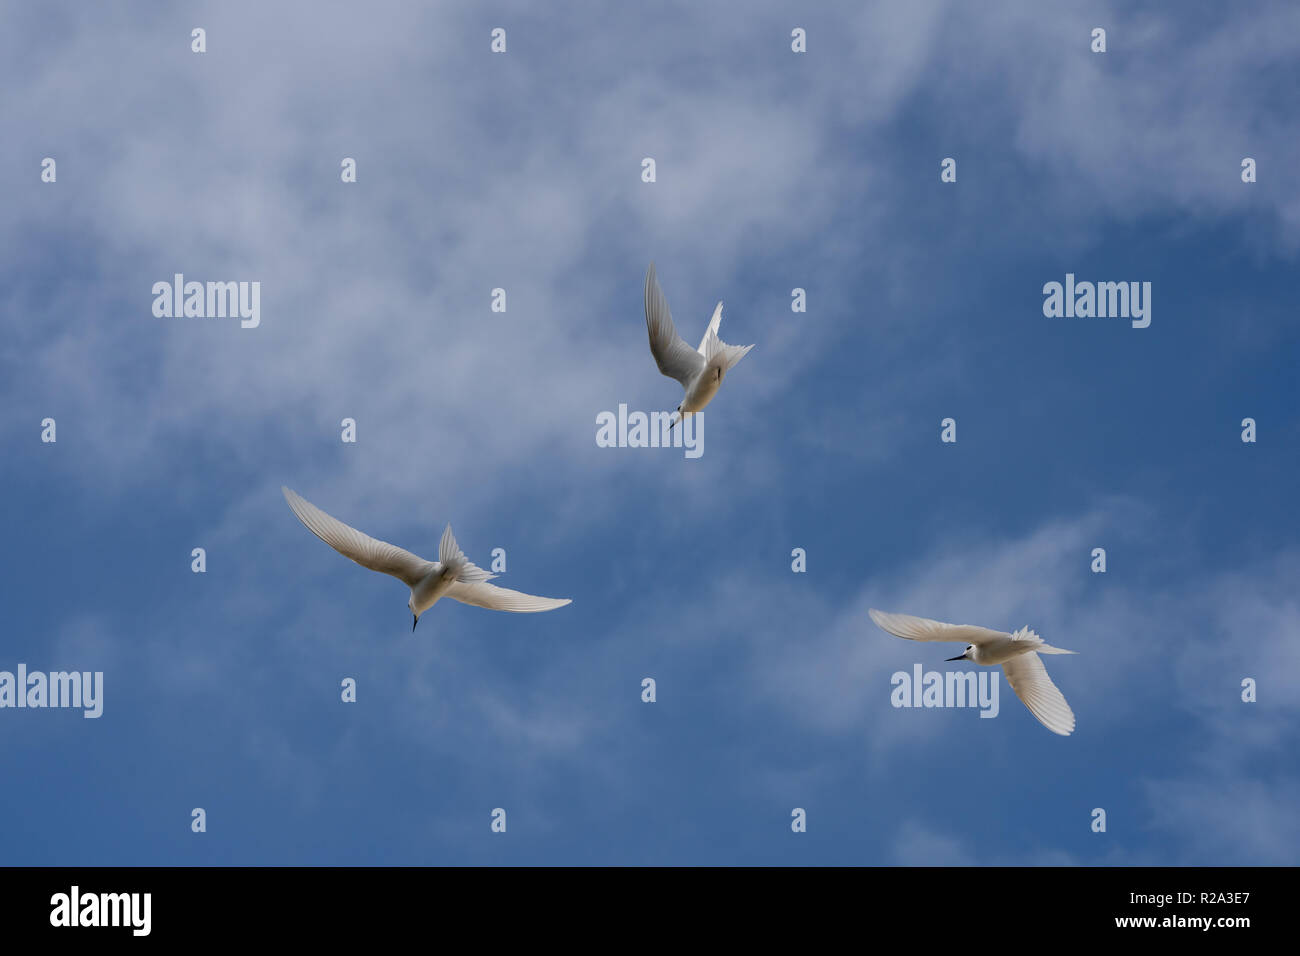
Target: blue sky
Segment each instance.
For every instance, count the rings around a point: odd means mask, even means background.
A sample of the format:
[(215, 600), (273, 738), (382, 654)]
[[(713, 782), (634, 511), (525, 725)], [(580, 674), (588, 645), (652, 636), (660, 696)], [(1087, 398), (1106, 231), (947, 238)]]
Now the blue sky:
[[(1296, 720), (1300, 697), (1294, 281), (1300, 246), (1295, 90), (1300, 87), (1300, 10), (1287, 3), (1145, 5), (915, 2), (906, 4), (667, 4), (645, 11), (578, 3), (544, 16), (526, 4), (201, 4), (184, 12), (154, 6), (11, 5), (0, 44), (4, 182), (0, 427), (7, 621), (1, 669), (104, 671), (104, 713), (0, 709), (5, 864), (1296, 864), (1300, 837)], [(1080, 655), (1047, 662), (1079, 720), (1073, 737), (1051, 735), (1002, 687), (1001, 714), (891, 708), (890, 674), (959, 653), (891, 638), (867, 619), (867, 607), (1038, 633)], [(548, 615), (507, 615), (441, 602), (411, 635), (402, 585), (356, 568), (310, 535), (283, 503), (282, 483), (364, 531), (430, 556), (448, 520), (473, 561), (507, 549), (505, 585), (574, 602)], [(650, 260), (688, 341), (722, 298), (724, 340), (755, 345), (706, 412), (705, 451), (597, 448), (594, 417), (605, 409), (671, 409), (681, 389), (656, 371), (646, 344), (641, 285)], [(150, 286), (179, 272), (193, 279), (261, 281), (261, 325), (154, 318)], [(1043, 317), (1041, 287), (1065, 277), (1153, 283), (1152, 323)], [(339, 182), (342, 157), (357, 158), (358, 183)], [(1092, 548), (1107, 548), (1107, 574), (1089, 572)], [(190, 53), (192, 27), (206, 28), (208, 53)], [(357, 419), (357, 444), (339, 442), (343, 417)], [(1258, 680), (1258, 703), (1240, 702), (1242, 678)], [(358, 702), (340, 702), (339, 681), (357, 679)], [(808, 53), (790, 52), (792, 28), (807, 29)], [(207, 549), (207, 573), (190, 572), (191, 548)], [(791, 833), (791, 808), (807, 809), (808, 832)], [(957, 419), (957, 444), (939, 442), (944, 417)], [(1240, 182), (1244, 156), (1258, 161), (1258, 183)], [(790, 312), (792, 288), (807, 289), (808, 312)], [(507, 29), (507, 53), (488, 52), (496, 26)], [(1088, 50), (1095, 26), (1107, 29), (1107, 53)], [(39, 182), (45, 156), (57, 159), (57, 183)], [(507, 312), (489, 311), (492, 288), (507, 289)], [(193, 807), (207, 810), (207, 833), (189, 831)], [(958, 160), (957, 183), (939, 182), (946, 156)], [(1090, 832), (1092, 808), (1107, 810), (1107, 833)], [(44, 417), (57, 419), (57, 443), (39, 441)], [(791, 573), (794, 547), (807, 549), (808, 573)], [(509, 815), (504, 836), (488, 829), (494, 807)], [(1257, 420), (1258, 442), (1240, 441), (1242, 418)], [(640, 181), (644, 156), (656, 158), (657, 182)]]

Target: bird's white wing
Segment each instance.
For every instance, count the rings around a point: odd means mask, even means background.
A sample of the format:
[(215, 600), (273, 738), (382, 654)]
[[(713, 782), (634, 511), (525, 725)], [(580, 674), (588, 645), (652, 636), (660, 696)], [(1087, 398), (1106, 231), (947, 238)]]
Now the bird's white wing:
[(720, 301), (717, 305), (703, 336), (698, 350), (699, 354), (707, 358), (706, 351), (706, 344), (709, 338), (710, 333), (716, 336), (719, 331), (723, 303)]
[(392, 575), (413, 587), (431, 568), (431, 563), (401, 548), (369, 536), (329, 515), (286, 487), (281, 486), (284, 497), (295, 514), (306, 527), (322, 540), (344, 556), (369, 569)]
[(956, 625), (908, 615), (888, 613), (869, 608), (870, 618), (880, 627), (893, 635), (910, 640), (925, 641), (958, 642), (978, 645), (1009, 637), (1008, 633), (971, 625)]
[(692, 350), (676, 331), (666, 300), (658, 284), (653, 262), (648, 269), (645, 286), (645, 312), (650, 348), (661, 373), (678, 381), (686, 388), (699, 374), (705, 366), (704, 356), (698, 351)]
[(1009, 684), (1020, 699), (1040, 722), (1051, 731), (1060, 735), (1069, 735), (1075, 728), (1075, 717), (1063, 695), (1051, 680), (1037, 652), (1029, 651), (1003, 662), (1002, 668)]
[(468, 582), (456, 581), (447, 589), (446, 596), (463, 603), (495, 610), (522, 613), (531, 613), (551, 610), (570, 604), (572, 599), (555, 599), (536, 596), (482, 582)]

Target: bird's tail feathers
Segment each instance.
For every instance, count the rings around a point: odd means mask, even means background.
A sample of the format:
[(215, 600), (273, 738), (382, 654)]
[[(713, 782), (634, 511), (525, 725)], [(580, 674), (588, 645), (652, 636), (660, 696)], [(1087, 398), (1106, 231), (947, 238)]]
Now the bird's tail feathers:
[(727, 366), (728, 370), (736, 365), (754, 346), (753, 344), (742, 346), (724, 345), (727, 355)]
[(755, 346), (751, 345), (741, 346), (730, 345), (722, 341), (718, 336), (716, 330), (711, 327), (706, 334), (703, 346), (703, 352), (706, 362), (713, 362), (716, 357), (720, 357), (720, 363), (725, 370), (730, 370)]
[(1027, 643), (1033, 651), (1044, 654), (1075, 654), (1078, 652), (1054, 647), (1045, 643), (1039, 635), (1029, 627), (1026, 626), (1012, 634), (1012, 640)]
[(457, 569), (456, 580), (463, 583), (478, 583), (494, 579), (496, 575), (482, 569), (469, 560), (457, 544), (449, 523), (443, 534), (439, 547), (439, 562), (445, 566), (451, 566)]

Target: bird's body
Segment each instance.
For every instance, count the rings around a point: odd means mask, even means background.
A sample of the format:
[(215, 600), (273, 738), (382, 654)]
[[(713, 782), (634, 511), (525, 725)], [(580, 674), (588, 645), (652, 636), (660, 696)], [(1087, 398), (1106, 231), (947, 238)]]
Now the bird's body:
[(1073, 654), (1077, 652), (1049, 646), (1033, 631), (1027, 627), (1012, 633), (971, 625), (955, 625), (904, 614), (892, 614), (870, 609), (868, 614), (876, 624), (889, 633), (909, 640), (966, 642), (967, 646), (964, 654), (948, 660), (969, 660), (979, 665), (992, 666), (1000, 665), (1012, 689), (1035, 717), (1048, 729), (1060, 735), (1068, 735), (1075, 729), (1075, 717), (1064, 697), (1051, 680), (1039, 654)]
[(724, 343), (718, 336), (721, 318), (722, 302), (718, 302), (698, 349), (692, 349), (677, 333), (665, 298), (658, 284), (653, 262), (648, 269), (645, 286), (645, 312), (650, 348), (661, 373), (678, 381), (684, 388), (686, 394), (676, 410), (683, 416), (696, 413), (708, 405), (718, 391), (727, 372), (738, 363), (753, 346), (735, 346)]
[(715, 357), (687, 388), (682, 402), (677, 410), (683, 415), (696, 413), (706, 407), (719, 390), (726, 371), (719, 359)]
[(294, 513), (307, 528), (337, 551), (362, 566), (396, 577), (408, 586), (411, 593), (407, 604), (414, 617), (413, 630), (421, 615), (444, 597), (484, 608), (521, 613), (530, 613), (551, 610), (571, 603), (570, 599), (556, 599), (533, 596), (486, 583), (496, 576), (471, 563), (459, 549), (449, 524), (441, 537), (438, 561), (429, 561), (398, 547), (371, 537), (327, 514), (286, 487), (281, 490)]
[(411, 606), (417, 616), (435, 604), (450, 591), (456, 580), (456, 569), (451, 565), (443, 565), (437, 562), (431, 562), (432, 566), (429, 572), (412, 587)]

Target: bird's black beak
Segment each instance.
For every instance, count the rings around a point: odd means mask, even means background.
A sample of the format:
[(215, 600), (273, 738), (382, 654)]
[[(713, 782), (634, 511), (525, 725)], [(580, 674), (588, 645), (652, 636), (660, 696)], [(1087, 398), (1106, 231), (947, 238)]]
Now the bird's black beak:
[(955, 661), (965, 659), (965, 652), (963, 654), (953, 658), (946, 659), (946, 661)]
[(413, 614), (413, 620), (412, 633), (416, 628), (417, 623), (418, 625), (418, 616)]

